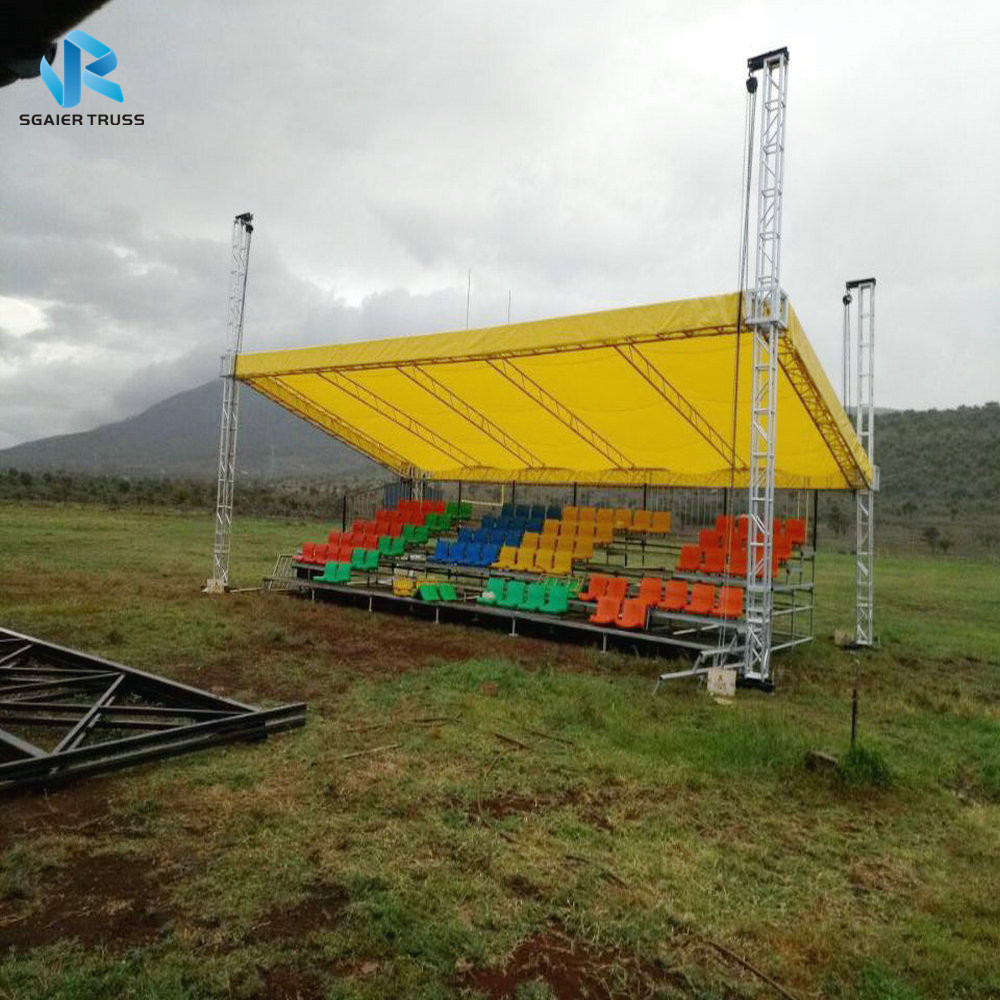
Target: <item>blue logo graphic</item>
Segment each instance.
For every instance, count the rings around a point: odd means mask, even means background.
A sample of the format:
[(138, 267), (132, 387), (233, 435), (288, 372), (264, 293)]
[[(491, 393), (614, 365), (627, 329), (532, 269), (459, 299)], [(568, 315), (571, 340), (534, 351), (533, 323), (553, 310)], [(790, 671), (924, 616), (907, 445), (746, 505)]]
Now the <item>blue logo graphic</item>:
[[(57, 103), (64, 108), (74, 107), (79, 104), (81, 97), (81, 82), (89, 88), (117, 102), (123, 102), (123, 95), (120, 85), (103, 78), (117, 67), (117, 58), (113, 50), (94, 37), (80, 30), (73, 30), (67, 35), (63, 44), (64, 52), (64, 81), (60, 79), (46, 58), (42, 57), (40, 64), (41, 76)], [(95, 61), (82, 68), (81, 50), (95, 57)]]

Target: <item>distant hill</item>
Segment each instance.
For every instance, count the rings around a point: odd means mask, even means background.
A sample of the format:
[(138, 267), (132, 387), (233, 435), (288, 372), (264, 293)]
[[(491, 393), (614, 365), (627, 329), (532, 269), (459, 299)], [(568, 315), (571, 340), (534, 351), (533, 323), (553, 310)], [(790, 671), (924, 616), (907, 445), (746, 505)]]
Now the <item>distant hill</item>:
[[(61, 470), (71, 472), (152, 476), (216, 477), (222, 385), (217, 380), (166, 399), (133, 417), (84, 432), (40, 439), (0, 451), (0, 466), (34, 471)], [(319, 476), (341, 478), (385, 475), (370, 460), (274, 404), (266, 398), (244, 387), (241, 394), (240, 423), (238, 442), (238, 473), (268, 478)]]

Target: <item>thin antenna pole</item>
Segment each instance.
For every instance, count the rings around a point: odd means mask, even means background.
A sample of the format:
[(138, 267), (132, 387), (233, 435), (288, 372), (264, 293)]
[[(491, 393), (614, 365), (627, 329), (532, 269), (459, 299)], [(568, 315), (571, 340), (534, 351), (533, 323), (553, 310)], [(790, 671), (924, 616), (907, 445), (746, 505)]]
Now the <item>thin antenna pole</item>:
[(467, 288), (467, 297), (466, 320), (466, 329), (469, 329), (470, 319), (471, 291), (471, 267), (468, 271)]

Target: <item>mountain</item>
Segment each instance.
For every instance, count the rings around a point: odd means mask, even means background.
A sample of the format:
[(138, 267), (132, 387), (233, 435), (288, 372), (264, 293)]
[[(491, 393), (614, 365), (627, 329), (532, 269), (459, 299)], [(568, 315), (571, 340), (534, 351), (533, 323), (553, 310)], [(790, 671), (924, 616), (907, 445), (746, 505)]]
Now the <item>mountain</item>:
[[(0, 450), (0, 466), (34, 471), (55, 470), (147, 476), (186, 476), (196, 478), (214, 478), (217, 472), (221, 395), (221, 383), (217, 380), (166, 399), (135, 416), (84, 432), (45, 438)], [(279, 407), (266, 398), (244, 387), (241, 396), (237, 467), (239, 474), (264, 477), (315, 476), (343, 478), (383, 475), (372, 461)]]

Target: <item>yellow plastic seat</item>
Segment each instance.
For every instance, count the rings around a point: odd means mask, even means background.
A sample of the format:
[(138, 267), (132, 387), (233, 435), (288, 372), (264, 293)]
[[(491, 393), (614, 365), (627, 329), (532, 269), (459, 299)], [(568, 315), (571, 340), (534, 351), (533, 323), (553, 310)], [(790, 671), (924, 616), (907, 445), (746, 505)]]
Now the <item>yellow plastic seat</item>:
[(671, 512), (667, 511), (653, 512), (650, 526), (648, 530), (650, 533), (663, 534), (671, 533)]
[(563, 551), (556, 551), (552, 561), (551, 569), (549, 571), (552, 575), (561, 576), (568, 575), (572, 570), (572, 553)]
[(514, 546), (502, 546), (499, 557), (497, 561), (493, 563), (493, 567), (499, 569), (514, 569), (516, 565), (518, 553), (518, 548)]
[(517, 551), (517, 557), (513, 568), (518, 571), (527, 572), (533, 571), (536, 552), (534, 547), (526, 547), (522, 546)]

